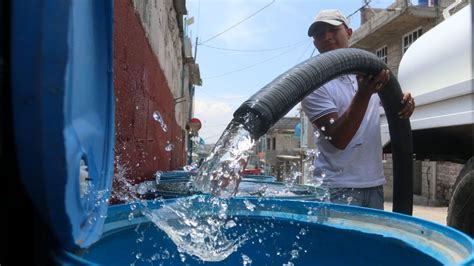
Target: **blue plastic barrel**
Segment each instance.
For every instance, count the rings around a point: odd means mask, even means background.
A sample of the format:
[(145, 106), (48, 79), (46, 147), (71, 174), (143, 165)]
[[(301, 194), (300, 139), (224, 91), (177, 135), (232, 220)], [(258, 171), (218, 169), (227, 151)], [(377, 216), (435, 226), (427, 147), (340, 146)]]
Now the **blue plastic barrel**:
[[(364, 208), (317, 202), (273, 199), (261, 200), (249, 198), (231, 198), (228, 203), (228, 219), (237, 220), (238, 225), (230, 229), (228, 233), (242, 234), (250, 232), (251, 237), (226, 259), (219, 262), (219, 265), (242, 265), (245, 258), (251, 259), (253, 265), (284, 265), (290, 262), (296, 265), (468, 265), (474, 264), (473, 249), (474, 243), (470, 237), (451, 228), (406, 215)], [(175, 245), (166, 234), (155, 226), (136, 209), (134, 211), (135, 218), (129, 221), (128, 217), (131, 209), (129, 205), (110, 206), (102, 239), (80, 254), (73, 254), (62, 251), (56, 255), (64, 262), (89, 264), (118, 265), (160, 265), (199, 265), (216, 264), (213, 262), (204, 262), (192, 256), (180, 253)], [(209, 207), (205, 200), (195, 196), (191, 208), (198, 210)], [(149, 208), (159, 209), (164, 205), (171, 209), (176, 200), (169, 200), (157, 205), (149, 204)], [(256, 207), (252, 210), (246, 207), (249, 202)], [(210, 216), (218, 214), (202, 212)]]
[(276, 180), (277, 179), (273, 176), (265, 175), (244, 175), (242, 176), (243, 180), (251, 180), (258, 181), (271, 182), (275, 182)]
[[(271, 176), (254, 176), (244, 175), (239, 185), (237, 196), (254, 197), (260, 197), (289, 199), (323, 200), (326, 195), (324, 189), (311, 186), (297, 184), (289, 186), (281, 182), (274, 182), (275, 178)], [(146, 181), (140, 184), (139, 190), (144, 198), (149, 200), (159, 198), (168, 199), (200, 194), (200, 192), (195, 190), (192, 185), (192, 174), (189, 172), (182, 172), (172, 171), (163, 173), (158, 184), (154, 181)]]
[(11, 76), (13, 119), (17, 159), (21, 179), (42, 221), (48, 225), (58, 243), (69, 250), (73, 250), (87, 247), (100, 237), (107, 210), (109, 197), (112, 183), (115, 135), (114, 121), (115, 111), (115, 104), (112, 69), (112, 47), (113, 1), (103, 0), (20, 0), (11, 2)]
[[(109, 265), (152, 264), (158, 251), (162, 252), (157, 264), (183, 264), (181, 255), (185, 256), (185, 264), (200, 265), (205, 263), (180, 253), (170, 238), (155, 227), (141, 212), (143, 206), (136, 209), (131, 205), (107, 206), (113, 174), (114, 110), (112, 63), (112, 48), (113, 2), (105, 0), (11, 0), (11, 76), (15, 142), (21, 179), (38, 212), (58, 243), (51, 251), (56, 264), (79, 265)], [(279, 185), (275, 182), (260, 182), (242, 181), (241, 192), (249, 185), (246, 197), (229, 199), (226, 217), (238, 221), (229, 233), (239, 235), (248, 232), (250, 238), (222, 263), (229, 265), (242, 264), (243, 255), (252, 260), (254, 265), (279, 265), (291, 263), (303, 265), (325, 264), (376, 265), (439, 265), (444, 264), (473, 265), (473, 240), (462, 233), (447, 227), (403, 215), (361, 208), (287, 199), (263, 199), (259, 196), (269, 187)], [(193, 212), (214, 216), (219, 215), (206, 198), (195, 196), (189, 209)], [(147, 207), (156, 210), (167, 210), (183, 197), (156, 204), (148, 202)], [(304, 193), (289, 198), (305, 198)]]
[[(183, 179), (189, 178), (197, 174), (197, 172), (196, 171), (176, 170), (172, 170), (174, 171), (169, 171), (161, 173), (160, 176), (160, 180), (164, 180)], [(243, 175), (242, 176), (243, 180), (247, 180), (262, 181), (269, 182), (276, 181), (276, 179), (274, 176), (264, 175), (255, 175), (245, 174)]]

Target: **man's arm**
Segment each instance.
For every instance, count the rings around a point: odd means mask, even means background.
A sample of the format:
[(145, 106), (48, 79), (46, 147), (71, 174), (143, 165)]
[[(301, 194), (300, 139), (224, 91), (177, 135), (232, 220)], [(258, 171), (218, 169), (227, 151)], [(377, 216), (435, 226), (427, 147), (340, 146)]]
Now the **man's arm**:
[(358, 86), (359, 88), (346, 111), (341, 116), (337, 113), (330, 113), (319, 118), (314, 123), (337, 149), (345, 149), (357, 131), (362, 121), (372, 94), (378, 92), (385, 86), (389, 79), (390, 75), (388, 70), (383, 70), (374, 77), (369, 76), (367, 77), (358, 76)]

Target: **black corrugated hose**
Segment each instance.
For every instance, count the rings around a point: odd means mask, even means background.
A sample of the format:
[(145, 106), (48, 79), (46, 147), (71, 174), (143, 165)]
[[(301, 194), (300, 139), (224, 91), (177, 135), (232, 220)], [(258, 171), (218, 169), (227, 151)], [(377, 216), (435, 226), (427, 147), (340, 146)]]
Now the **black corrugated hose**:
[[(234, 121), (242, 124), (252, 135), (256, 140), (305, 97), (313, 91), (331, 80), (341, 75), (352, 73), (375, 75), (388, 67), (377, 57), (371, 53), (360, 49), (350, 48), (345, 48), (327, 52), (311, 58), (287, 71), (268, 84), (242, 104), (234, 113)], [(388, 122), (392, 147), (393, 169), (393, 211), (400, 213), (411, 215), (413, 207), (413, 153), (411, 128), (409, 119), (400, 119), (397, 114), (403, 106), (401, 102), (403, 95), (399, 84), (395, 76), (391, 74), (390, 80), (385, 87), (379, 94), (385, 111)]]

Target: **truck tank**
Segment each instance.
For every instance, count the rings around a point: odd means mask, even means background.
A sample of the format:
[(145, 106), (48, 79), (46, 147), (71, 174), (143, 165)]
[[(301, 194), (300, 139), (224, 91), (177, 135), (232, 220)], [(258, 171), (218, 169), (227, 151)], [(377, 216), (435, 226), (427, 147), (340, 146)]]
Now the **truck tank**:
[[(412, 93), (416, 103), (416, 109), (410, 120), (413, 132), (413, 148), (416, 160), (449, 161), (464, 164), (454, 184), (448, 210), (447, 224), (474, 236), (474, 174), (472, 170), (474, 165), (473, 150), (474, 113), (473, 108), (474, 96), (473, 92), (472, 41), (472, 9), (471, 3), (423, 35), (408, 48), (401, 61), (398, 72), (398, 79), (403, 89)], [(389, 146), (388, 126), (385, 117), (382, 113), (381, 127), (384, 152), (389, 153)]]

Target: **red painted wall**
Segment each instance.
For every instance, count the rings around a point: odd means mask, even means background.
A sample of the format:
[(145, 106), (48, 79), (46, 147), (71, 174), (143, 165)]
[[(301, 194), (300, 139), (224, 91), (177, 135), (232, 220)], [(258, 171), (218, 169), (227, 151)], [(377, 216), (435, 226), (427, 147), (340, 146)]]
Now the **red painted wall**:
[[(138, 15), (134, 12), (132, 1), (114, 0), (114, 81), (116, 101), (116, 142), (115, 146), (116, 162), (128, 168), (127, 179), (135, 183), (148, 179), (154, 179), (153, 174), (158, 170), (163, 171), (172, 170), (185, 165), (184, 132), (175, 121), (174, 101), (159, 62), (147, 40)], [(153, 111), (158, 111), (163, 118), (168, 128), (167, 132), (163, 131), (160, 124), (153, 119)], [(174, 149), (170, 151), (165, 150), (168, 141), (174, 144)]]

